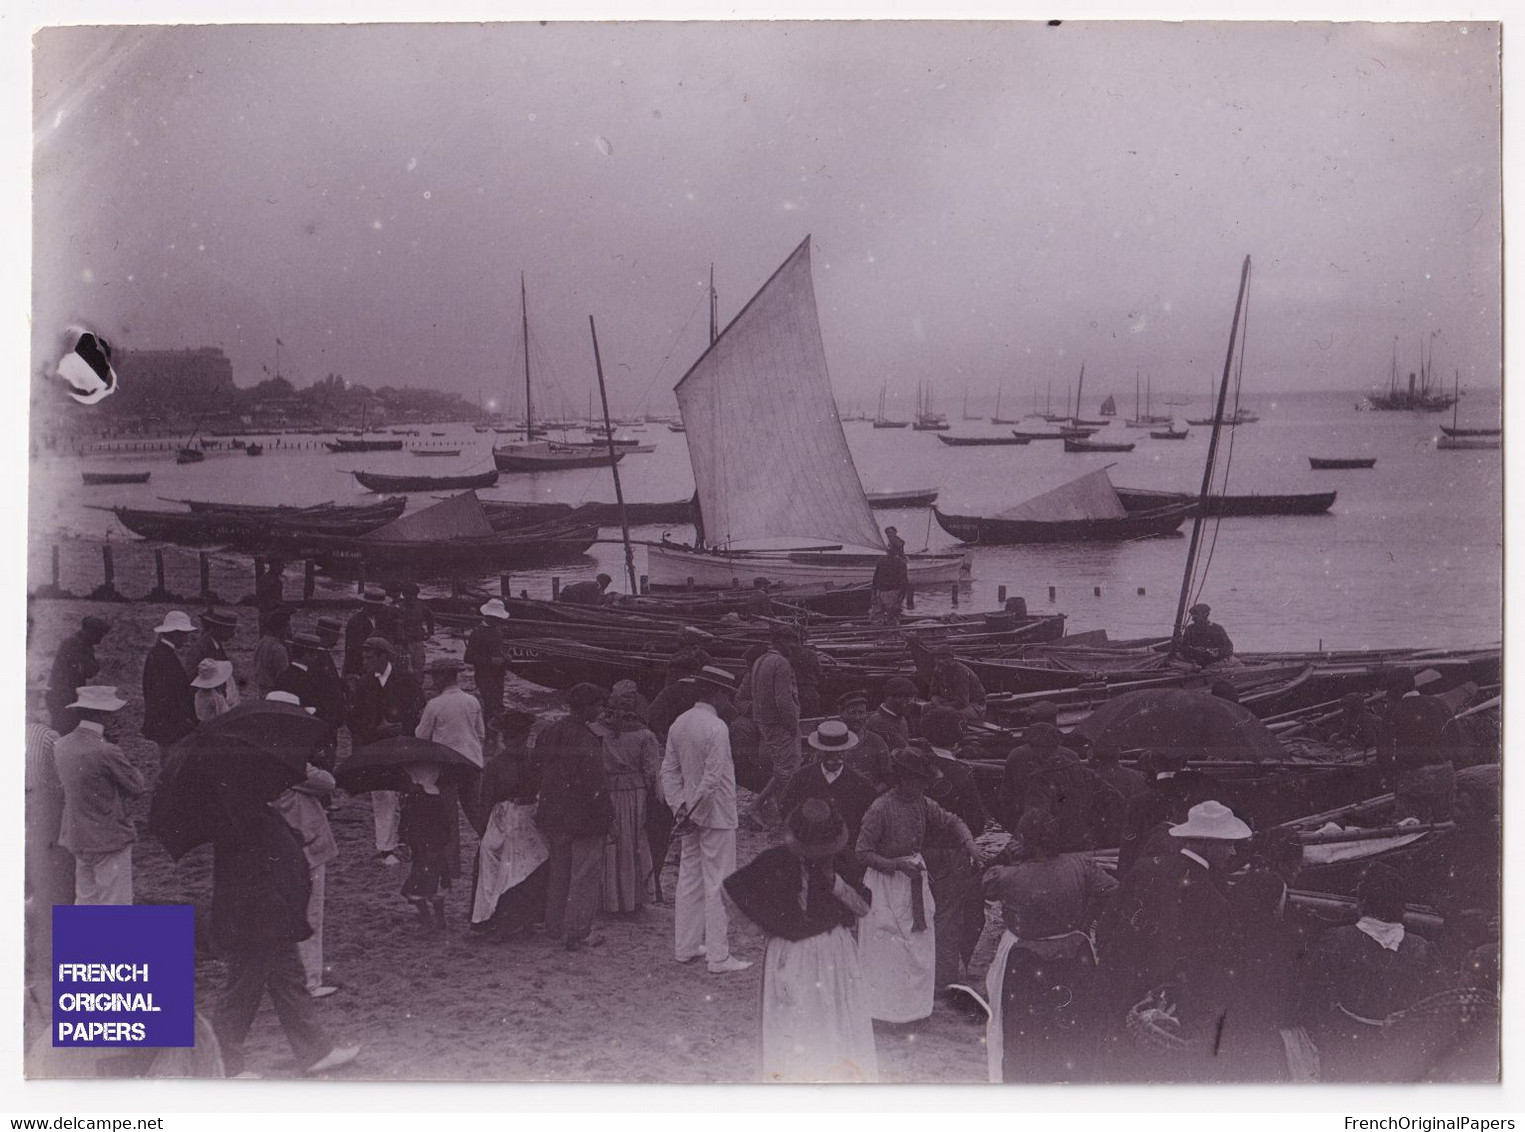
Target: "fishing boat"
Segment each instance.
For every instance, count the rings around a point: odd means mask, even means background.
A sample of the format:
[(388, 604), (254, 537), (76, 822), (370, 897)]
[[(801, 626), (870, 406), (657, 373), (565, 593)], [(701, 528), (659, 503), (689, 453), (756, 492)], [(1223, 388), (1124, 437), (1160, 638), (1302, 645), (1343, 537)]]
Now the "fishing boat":
[[(1458, 421), (1459, 411), (1459, 369), (1456, 373), (1453, 394), (1453, 426), (1439, 426), (1445, 438), (1437, 441), (1437, 449), (1482, 449), (1499, 447), (1498, 439), (1501, 435), (1502, 428), (1461, 428)], [(1474, 440), (1492, 438), (1494, 443), (1445, 443), (1446, 440)]]
[(181, 465), (203, 462), (206, 458), (203, 449), (192, 447), (183, 447), (176, 453), (175, 463)]
[[(994, 414), (989, 419), (990, 423), (998, 425), (1021, 423), (1016, 419), (1009, 419), (1001, 417), (1001, 404), (1004, 382), (998, 383)], [(1035, 403), (1036, 407), (1036, 390), (1034, 390)]]
[(1185, 440), (1190, 434), (1189, 429), (1176, 429), (1172, 427), (1161, 430), (1151, 430), (1149, 434), (1152, 439), (1163, 440)]
[[(1258, 422), (1260, 416), (1243, 409), (1237, 409), (1223, 418), (1223, 424), (1230, 427)], [(1212, 416), (1205, 418), (1188, 418), (1187, 424), (1192, 426), (1205, 427), (1210, 427), (1216, 422)]]
[(922, 385), (918, 385), (918, 411), (911, 428), (916, 431), (944, 431), (951, 427), (945, 416), (933, 410), (931, 390)]
[(1064, 436), (1064, 450), (1068, 453), (1124, 453), (1133, 451), (1136, 446), (1134, 442), (1101, 442), (1088, 439)]
[(1502, 428), (1463, 428), (1441, 425), (1440, 429), (1447, 437), (1458, 438), (1491, 437), (1501, 437)]
[(677, 433), (682, 433), (686, 432), (685, 426), (680, 423), (670, 423), (666, 426), (670, 432)]
[[(699, 500), (695, 544), (687, 547), (667, 541), (647, 549), (651, 586), (720, 588), (761, 578), (777, 584), (854, 584), (869, 581), (886, 548), (848, 448), (831, 388), (810, 270), (810, 240), (807, 236), (675, 386)], [(913, 586), (959, 581), (967, 568), (962, 554), (910, 555), (907, 571)]]
[(459, 457), (461, 453), (462, 449), (440, 449), (414, 448), (409, 450), (412, 455), (420, 457)]
[[(607, 463), (608, 442), (604, 441), (550, 441), (549, 445), (552, 451), (562, 451), (579, 452), (598, 451), (604, 453), (604, 462)], [(655, 445), (632, 441), (616, 444), (615, 451), (620, 455), (648, 454), (657, 450)]]
[[(1209, 495), (1203, 513), (1209, 517), (1250, 517), (1326, 514), (1334, 502), (1338, 493), (1332, 492), (1280, 494)], [(1197, 497), (1187, 494), (1117, 486), (1115, 490), (1125, 509), (1131, 512), (1147, 511), (1170, 505), (1198, 501)]]
[(1020, 442), (1024, 443), (1042, 440), (1062, 440), (1066, 439), (1067, 432), (1075, 438), (1081, 438), (1093, 435), (1095, 430), (1063, 430), (1047, 432), (1038, 432), (1022, 430), (1012, 430), (1010, 434)]
[(1172, 418), (1168, 416), (1160, 416), (1152, 414), (1152, 377), (1150, 381), (1147, 395), (1141, 402), (1140, 395), (1140, 375), (1136, 372), (1135, 417), (1124, 421), (1126, 428), (1149, 428), (1172, 424)]
[(878, 412), (872, 423), (874, 429), (895, 429), (908, 427), (911, 422), (888, 419), (885, 415), (885, 403), (888, 385), (882, 387), (879, 402)]
[(1501, 446), (1501, 437), (1497, 435), (1478, 435), (1456, 436), (1446, 435), (1436, 439), (1436, 448), (1440, 450), (1498, 450)]
[(334, 453), (355, 453), (389, 451), (401, 451), (405, 442), (401, 439), (386, 440), (378, 439), (348, 439), (339, 437), (332, 441), (325, 441), (324, 446)]
[(1447, 398), (1443, 393), (1431, 391), (1434, 334), (1431, 334), (1427, 353), (1425, 339), (1421, 338), (1419, 371), (1409, 373), (1406, 388), (1400, 385), (1398, 378), (1397, 351), (1397, 338), (1394, 339), (1389, 384), (1385, 392), (1369, 394), (1364, 401), (1364, 409), (1379, 411), (1403, 411), (1440, 412), (1456, 403), (1456, 397)]
[(597, 525), (572, 522), (555, 523), (509, 531), (494, 530), (474, 492), (468, 491), (358, 535), (343, 535), (315, 529), (292, 541), (293, 554), (313, 560), (322, 571), (339, 577), (372, 576), (390, 571), (414, 578), (463, 577), (546, 565), (578, 559), (598, 540)]
[(1117, 411), (1115, 400), (1112, 395), (1108, 395), (1099, 408), (1099, 415), (1107, 417), (1116, 417)]
[(84, 486), (95, 486), (129, 484), (143, 484), (149, 481), (151, 472), (82, 472)]
[(247, 456), (256, 457), (261, 456), (264, 450), (263, 445), (256, 443), (250, 443), (244, 446), (244, 451)]
[(912, 489), (903, 491), (865, 492), (870, 506), (874, 509), (911, 508), (929, 506), (934, 503), (939, 493), (938, 489)]
[(1111, 419), (1084, 419), (1080, 417), (1085, 369), (1086, 364), (1082, 363), (1074, 403), (1074, 411), (1069, 419), (1069, 423), (1072, 427), (1097, 429), (1110, 425)]
[(492, 487), (496, 484), (499, 474), (495, 469), (480, 473), (451, 476), (425, 476), (391, 475), (360, 471), (351, 472), (357, 481), (370, 492), (400, 492), (453, 491)]
[(400, 517), (407, 501), (401, 497), (368, 508), (328, 509), (309, 512), (232, 511), (174, 512), (117, 507), (109, 508), (124, 527), (143, 538), (191, 546), (230, 545), (243, 549), (285, 548), (293, 540), (312, 533), (358, 536)]
[(1376, 462), (1376, 458), (1322, 458), (1309, 456), (1310, 467), (1314, 470), (1334, 470), (1367, 469), (1373, 468)]
[(1112, 486), (1106, 469), (1099, 469), (992, 517), (950, 515), (932, 507), (937, 523), (951, 536), (967, 544), (1008, 545), (1068, 542), (1113, 542), (1173, 534), (1195, 509), (1195, 502), (1172, 504), (1146, 511), (1128, 512)]
[(969, 437), (938, 435), (937, 439), (944, 444), (951, 446), (968, 447), (979, 446), (1025, 445), (1030, 443), (1030, 437), (1017, 435), (1007, 436), (993, 436)]

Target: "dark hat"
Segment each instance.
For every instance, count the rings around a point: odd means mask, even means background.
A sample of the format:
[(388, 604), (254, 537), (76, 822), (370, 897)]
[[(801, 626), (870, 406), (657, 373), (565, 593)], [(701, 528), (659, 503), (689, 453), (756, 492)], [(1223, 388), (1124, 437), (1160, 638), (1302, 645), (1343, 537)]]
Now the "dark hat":
[(1390, 866), (1380, 863), (1375, 863), (1367, 868), (1357, 885), (1355, 893), (1362, 912), (1387, 922), (1401, 922), (1407, 897), (1407, 885), (1402, 874)]
[(376, 590), (365, 590), (360, 597), (361, 602), (366, 605), (384, 605), (386, 602), (386, 596), (384, 592)]
[(238, 621), (236, 614), (220, 610), (210, 609), (200, 614), (200, 619), (204, 625), (216, 625), (224, 627), (237, 627)]
[(906, 747), (892, 753), (890, 759), (892, 771), (905, 776), (913, 776), (929, 783), (934, 782), (942, 777), (942, 772), (937, 766), (937, 757), (929, 751), (918, 750), (913, 747)]
[(914, 682), (908, 678), (901, 676), (896, 676), (889, 679), (884, 686), (884, 693), (886, 697), (897, 695), (905, 695), (916, 696), (917, 688)]
[(737, 686), (737, 681), (730, 673), (723, 669), (712, 666), (703, 666), (691, 676), (683, 678), (685, 681), (723, 691), (735, 693)]
[(385, 638), (378, 636), (370, 636), (363, 642), (362, 652), (380, 652), (390, 658), (396, 656), (396, 652), (392, 644)]
[(1025, 745), (1046, 749), (1054, 749), (1062, 746), (1064, 735), (1053, 723), (1041, 722), (1028, 726), (1023, 733), (1022, 740)]
[(322, 632), (326, 632), (341, 633), (343, 629), (343, 624), (342, 620), (336, 617), (329, 616), (319, 617), (316, 623), (316, 628)]
[(382, 588), (386, 595), (394, 595), (402, 593), (403, 589), (403, 585), (400, 581), (393, 580), (384, 582)]
[(1041, 700), (1030, 705), (1026, 710), (1026, 715), (1029, 720), (1036, 721), (1052, 722), (1058, 718), (1060, 708), (1053, 701)]
[(81, 629), (101, 635), (109, 634), (110, 628), (110, 622), (105, 619), (92, 615), (88, 615), (81, 620)]
[(789, 850), (797, 856), (808, 859), (831, 858), (847, 845), (848, 831), (841, 815), (827, 800), (817, 797), (807, 799), (788, 815), (784, 841)]
[(580, 683), (573, 686), (567, 693), (567, 703), (574, 708), (579, 708), (593, 706), (601, 704), (606, 700), (607, 694), (604, 689), (590, 683)]
[(867, 706), (870, 701), (869, 693), (865, 690), (856, 689), (841, 694), (836, 701), (837, 708), (841, 709), (856, 703), (860, 703)]
[(420, 588), (415, 582), (407, 582), (402, 585), (401, 590), (402, 594), (407, 597), (418, 597), (420, 593)]
[(1194, 615), (1199, 613), (1205, 616), (1210, 614), (1211, 610), (1210, 606), (1204, 603), (1197, 603), (1190, 607), (1187, 613)]
[(323, 642), (316, 634), (305, 632), (293, 634), (290, 642), (297, 647), (314, 650), (320, 650), (324, 648)]
[(612, 583), (612, 579), (611, 576), (605, 573), (600, 573), (596, 575), (595, 581), (602, 585), (607, 585)]

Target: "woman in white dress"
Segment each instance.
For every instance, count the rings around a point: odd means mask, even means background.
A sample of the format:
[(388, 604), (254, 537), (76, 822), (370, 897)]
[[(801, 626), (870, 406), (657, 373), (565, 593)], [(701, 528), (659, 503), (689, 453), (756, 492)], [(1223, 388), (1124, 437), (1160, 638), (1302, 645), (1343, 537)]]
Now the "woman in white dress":
[(486, 812), (479, 847), (470, 926), (474, 938), (498, 943), (542, 921), (549, 849), (534, 820), (540, 775), (526, 744), (535, 716), (510, 710), (487, 723), (489, 742), (499, 748), (488, 761), (480, 786), (478, 805)]

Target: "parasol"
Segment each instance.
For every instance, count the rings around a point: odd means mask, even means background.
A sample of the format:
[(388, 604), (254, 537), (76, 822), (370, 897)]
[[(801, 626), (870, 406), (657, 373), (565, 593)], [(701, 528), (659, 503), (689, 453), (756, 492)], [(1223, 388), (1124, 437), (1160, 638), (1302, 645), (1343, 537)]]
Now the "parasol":
[(1279, 741), (1249, 709), (1201, 690), (1145, 689), (1126, 693), (1102, 704), (1073, 730), (1094, 743), (1107, 742), (1123, 750), (1143, 748), (1185, 754), (1189, 761), (1239, 760), (1281, 762), (1287, 755)]
[(340, 787), (350, 793), (404, 789), (407, 784), (407, 776), (403, 768), (411, 763), (431, 763), (441, 767), (441, 781), (446, 782), (466, 776), (481, 769), (469, 758), (450, 747), (424, 739), (404, 735), (382, 740), (357, 749), (336, 771), (336, 781)]
[(168, 750), (150, 806), (149, 829), (175, 859), (213, 838), (223, 823), (224, 799), (267, 802), (304, 780), (309, 760), (328, 738), (329, 726), (295, 705), (263, 700), (245, 703), (203, 724)]

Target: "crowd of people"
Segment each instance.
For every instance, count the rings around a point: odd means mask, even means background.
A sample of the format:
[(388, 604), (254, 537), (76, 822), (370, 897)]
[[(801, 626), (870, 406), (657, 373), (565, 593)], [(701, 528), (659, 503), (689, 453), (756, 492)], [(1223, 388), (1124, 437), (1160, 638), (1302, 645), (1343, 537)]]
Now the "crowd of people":
[[(1375, 748), (1403, 816), (1458, 825), (1429, 875), (1369, 866), (1348, 914), (1308, 913), (1288, 897), (1303, 857), (1299, 843), (1276, 829), (1252, 830), (1213, 779), (1172, 750), (1147, 751), (1136, 770), (1114, 748), (1061, 730), (1055, 704), (1035, 703), (1017, 733), (983, 727), (987, 696), (975, 673), (946, 649), (933, 651), (930, 670), (821, 702), (819, 662), (794, 627), (778, 625), (738, 680), (687, 631), (675, 641), (664, 687), (648, 701), (631, 681), (569, 688), (565, 715), (543, 719), (504, 703), (513, 617), (498, 598), (482, 604), (462, 659), (425, 663), (435, 621), (411, 584), (364, 592), (347, 620), (325, 616), (298, 630), (288, 608), (266, 604), (249, 672), (240, 673), (226, 648), (240, 624), (232, 611), (167, 612), (143, 658), (142, 730), (170, 775), (186, 740), (259, 701), (310, 715), (325, 725), (302, 780), (271, 803), (219, 796), (211, 908), (212, 935), (228, 961), (228, 984), (211, 1018), (229, 1074), (246, 1073), (241, 1046), (267, 992), (302, 1069), (318, 1074), (354, 1061), (360, 1050), (329, 1037), (312, 1003), (335, 993), (322, 959), (326, 868), (339, 852), (326, 818), (337, 788), (370, 793), (377, 868), (409, 864), (399, 890), (427, 932), (450, 926), (446, 895), (468, 873), (467, 937), (486, 946), (537, 931), (568, 951), (597, 953), (600, 915), (627, 915), (663, 898), (663, 873), (676, 842), (673, 960), (728, 977), (761, 965), (761, 1079), (877, 1081), (876, 1034), (915, 1026), (941, 1008), (984, 1025), (991, 1081), (1414, 1079), (1475, 1071), (1488, 998), (1498, 983), (1498, 775), (1455, 765), (1450, 718), (1395, 677), (1384, 704), (1347, 703), (1330, 736)], [(29, 889), (40, 903), (132, 903), (132, 801), (152, 787), (108, 735), (130, 692), (93, 683), (108, 623), (92, 615), (57, 651), (41, 720), (28, 730)], [(731, 918), (738, 911), (766, 933), (765, 953), (749, 958), (733, 948)], [(968, 756), (988, 759), (993, 736), (1005, 765), (998, 788), (982, 793)], [(987, 926), (1001, 935), (982, 985), (969, 967)], [(739, 827), (765, 835), (769, 847), (744, 864), (736, 859)], [(1443, 935), (1413, 916), (1405, 906), (1423, 899), (1445, 918)], [(460, 817), (477, 833), (476, 860), (462, 864)], [(756, 785), (750, 806), (738, 805), (738, 778)], [(386, 773), (353, 774), (368, 759)]]

